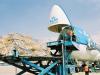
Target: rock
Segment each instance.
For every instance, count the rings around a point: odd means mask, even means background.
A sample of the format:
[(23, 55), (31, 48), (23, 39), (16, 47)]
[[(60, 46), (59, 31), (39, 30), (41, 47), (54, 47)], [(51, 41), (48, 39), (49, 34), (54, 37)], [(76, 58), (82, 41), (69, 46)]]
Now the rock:
[(32, 39), (32, 37), (24, 35), (17, 33), (12, 33), (1, 37), (0, 40), (0, 53), (4, 55), (12, 55), (12, 51), (15, 49), (18, 51), (21, 56), (49, 56), (50, 54), (50, 52), (45, 48), (44, 47), (42, 42), (38, 40), (34, 39)]

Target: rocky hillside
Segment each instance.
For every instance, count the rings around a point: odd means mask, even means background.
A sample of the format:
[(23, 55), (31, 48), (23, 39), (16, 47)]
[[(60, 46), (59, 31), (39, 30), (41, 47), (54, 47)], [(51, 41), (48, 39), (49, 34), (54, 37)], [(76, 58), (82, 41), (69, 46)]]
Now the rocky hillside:
[(50, 53), (47, 49), (48, 48), (44, 47), (42, 42), (38, 40), (34, 39), (32, 39), (32, 37), (25, 35), (17, 33), (12, 33), (10, 34), (5, 35), (1, 37), (0, 38), (0, 53), (4, 55), (12, 55), (14, 49), (16, 49), (19, 53), (19, 54), (23, 56), (23, 55), (36, 56), (49, 56), (49, 52)]

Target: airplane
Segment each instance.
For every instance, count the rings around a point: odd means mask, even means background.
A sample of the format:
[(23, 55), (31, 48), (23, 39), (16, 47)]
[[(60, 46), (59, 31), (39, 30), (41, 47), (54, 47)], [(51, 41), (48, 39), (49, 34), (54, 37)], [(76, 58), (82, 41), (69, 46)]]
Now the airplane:
[[(58, 40), (70, 40), (78, 43), (78, 45), (77, 45), (74, 43), (73, 42), (74, 46), (80, 51), (75, 51), (72, 53), (73, 57), (74, 57), (79, 60), (95, 60), (96, 55), (100, 52), (97, 51), (100, 51), (100, 46), (94, 42), (91, 38), (87, 32), (86, 34), (86, 31), (82, 29), (78, 26), (76, 25), (72, 25), (68, 17), (65, 13), (60, 6), (56, 5), (55, 4), (52, 8), (50, 15), (50, 17), (48, 29), (49, 30), (53, 32), (60, 33), (59, 38), (58, 36)], [(94, 51), (96, 53), (95, 56), (93, 55)]]

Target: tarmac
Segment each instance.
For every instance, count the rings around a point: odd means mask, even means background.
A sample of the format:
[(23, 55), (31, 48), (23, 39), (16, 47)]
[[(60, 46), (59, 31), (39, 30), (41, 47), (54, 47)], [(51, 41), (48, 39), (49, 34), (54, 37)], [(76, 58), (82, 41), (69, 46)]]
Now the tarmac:
[[(15, 75), (21, 71), (21, 70), (13, 66), (9, 65), (5, 65), (1, 66), (0, 64), (0, 75)], [(88, 74), (90, 75), (100, 75), (100, 70), (98, 72), (94, 72)], [(84, 72), (81, 72), (72, 74), (73, 75), (85, 75), (85, 73)], [(34, 75), (27, 72), (24, 74), (22, 75)]]

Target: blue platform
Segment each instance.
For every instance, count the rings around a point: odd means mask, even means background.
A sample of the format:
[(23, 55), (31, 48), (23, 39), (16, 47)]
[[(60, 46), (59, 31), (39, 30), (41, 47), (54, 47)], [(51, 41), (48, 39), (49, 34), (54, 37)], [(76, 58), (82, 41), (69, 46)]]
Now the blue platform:
[[(51, 53), (51, 57), (45, 57), (47, 56), (41, 57), (35, 56), (37, 57), (31, 56), (21, 56), (18, 54), (17, 54), (18, 52), (13, 54), (13, 56), (8, 56), (0, 55), (0, 60), (4, 61), (5, 62), (18, 68), (22, 69), (23, 70), (16, 75), (21, 75), (26, 72), (29, 72), (36, 75), (69, 75), (73, 73), (75, 73), (75, 62), (71, 56), (72, 51), (76, 50), (78, 49), (74, 46), (72, 41), (64, 41), (60, 40), (62, 41), (57, 41), (49, 42), (47, 43), (47, 47), (51, 48), (51, 51), (54, 50), (56, 51), (53, 53)], [(47, 62), (44, 66), (43, 61), (46, 61)]]

